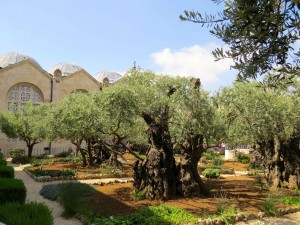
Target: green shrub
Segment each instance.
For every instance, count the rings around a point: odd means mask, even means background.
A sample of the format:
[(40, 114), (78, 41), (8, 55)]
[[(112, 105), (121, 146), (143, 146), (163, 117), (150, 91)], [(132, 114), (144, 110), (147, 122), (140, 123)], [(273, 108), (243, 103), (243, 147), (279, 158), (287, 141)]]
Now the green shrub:
[(12, 149), (10, 150), (10, 154), (12, 158), (19, 156), (24, 156), (25, 154), (25, 150), (23, 149), (17, 148)]
[(65, 157), (63, 160), (63, 162), (70, 162), (76, 164), (74, 163), (78, 163), (82, 162), (82, 157), (81, 156), (75, 157), (70, 155), (70, 156)]
[(70, 156), (70, 152), (66, 151), (62, 152), (61, 152), (55, 155), (56, 157), (60, 157), (64, 158), (68, 156)]
[(44, 185), (40, 191), (40, 195), (41, 195), (46, 199), (54, 201), (58, 199), (59, 193), (59, 184), (51, 184), (47, 185)]
[(212, 159), (212, 164), (215, 166), (220, 166), (224, 164), (224, 160), (220, 157), (216, 157)]
[(145, 196), (147, 192), (147, 189), (144, 189), (144, 190), (137, 192), (134, 190), (131, 192), (131, 195), (134, 200), (141, 200), (145, 199)]
[(60, 176), (67, 177), (76, 176), (77, 172), (75, 169), (70, 169), (72, 170), (66, 169), (68, 170), (62, 170), (60, 174)]
[(299, 197), (285, 196), (284, 196), (281, 201), (283, 204), (295, 206), (300, 206), (300, 199)]
[(204, 157), (205, 155), (206, 159), (211, 160), (216, 157), (219, 157), (219, 153), (216, 152), (211, 150), (209, 150), (203, 153), (203, 155)]
[(23, 203), (25, 202), (26, 194), (26, 188), (22, 180), (7, 178), (0, 178), (0, 204), (3, 204), (7, 202), (17, 201), (18, 202)]
[(7, 161), (5, 159), (1, 159), (0, 157), (0, 165), (2, 165), (6, 166), (7, 165)]
[(250, 159), (243, 159), (242, 162), (244, 164), (248, 164), (250, 161)]
[(4, 156), (2, 152), (1, 153), (1, 148), (0, 151), (0, 159), (4, 159)]
[(133, 225), (137, 224), (158, 225), (168, 225), (188, 223), (196, 223), (197, 219), (190, 213), (184, 210), (174, 207), (170, 207), (166, 205), (161, 205), (157, 206), (150, 206), (142, 208), (138, 210), (134, 213), (128, 216), (116, 216), (108, 218), (102, 217), (94, 219), (93, 224), (98, 225)]
[(49, 208), (43, 204), (41, 203), (36, 203), (32, 202), (30, 203), (22, 204), (15, 202), (10, 202), (3, 205), (0, 205), (0, 221), (7, 225), (53, 225), (54, 223), (53, 217)]
[(209, 179), (218, 178), (220, 175), (220, 169), (212, 168), (208, 168), (206, 169), (201, 173), (207, 178), (211, 178)]
[(38, 176), (42, 176), (59, 177), (63, 177), (61, 176), (66, 177), (75, 176), (77, 172), (75, 171), (77, 170), (44, 170), (43, 167), (41, 167), (32, 171), (34, 175), (40, 177)]
[(246, 164), (250, 162), (250, 155), (249, 154), (237, 153), (236, 156), (237, 160), (242, 163)]
[(14, 171), (13, 167), (9, 166), (5, 166), (1, 165), (3, 166), (0, 165), (0, 178), (14, 178)]
[(269, 215), (274, 216), (278, 216), (279, 214), (278, 207), (277, 207), (279, 199), (278, 196), (275, 196), (269, 195), (263, 204), (262, 209), (262, 211)]
[(28, 156), (16, 156), (12, 158), (12, 163), (17, 164), (28, 164), (32, 161), (31, 160)]
[(63, 217), (68, 218), (76, 215), (77, 214), (81, 215), (86, 216), (89, 214), (90, 210), (88, 206), (87, 198), (85, 197), (96, 194), (97, 192), (92, 186), (85, 184), (70, 182), (68, 183), (60, 184), (59, 187), (59, 200), (64, 209), (64, 211), (62, 215)]

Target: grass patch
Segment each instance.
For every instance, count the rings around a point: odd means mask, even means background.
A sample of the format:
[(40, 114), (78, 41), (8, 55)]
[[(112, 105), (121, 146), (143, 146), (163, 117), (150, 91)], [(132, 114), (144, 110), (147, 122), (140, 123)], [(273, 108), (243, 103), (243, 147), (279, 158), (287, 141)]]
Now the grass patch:
[(178, 225), (184, 223), (196, 223), (198, 219), (190, 213), (184, 210), (175, 207), (171, 207), (166, 205), (160, 205), (158, 206), (150, 206), (140, 209), (134, 213), (128, 216), (101, 217), (94, 218), (93, 224), (96, 225), (121, 225), (119, 224), (130, 225), (142, 224), (153, 225)]

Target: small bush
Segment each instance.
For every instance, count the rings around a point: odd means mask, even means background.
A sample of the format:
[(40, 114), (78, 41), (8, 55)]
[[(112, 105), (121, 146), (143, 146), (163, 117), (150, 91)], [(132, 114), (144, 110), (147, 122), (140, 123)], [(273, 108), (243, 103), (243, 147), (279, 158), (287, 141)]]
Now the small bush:
[(55, 158), (55, 155), (47, 154), (45, 154), (44, 159), (51, 159)]
[(25, 202), (26, 194), (26, 188), (22, 180), (7, 178), (0, 178), (0, 204), (3, 204), (7, 202), (17, 201), (18, 202), (23, 203)]
[(9, 166), (0, 166), (0, 178), (14, 178), (14, 171), (13, 167)]
[(212, 164), (215, 166), (220, 166), (224, 164), (224, 160), (223, 159), (219, 157), (216, 157), (212, 159)]
[(7, 165), (7, 161), (5, 159), (1, 159), (0, 157), (0, 165), (2, 165), (6, 166)]
[(28, 164), (32, 161), (31, 160), (28, 156), (16, 156), (12, 158), (12, 163), (17, 164)]
[(57, 199), (59, 195), (59, 184), (50, 184), (48, 185), (44, 185), (40, 191), (40, 195), (41, 195), (46, 199), (54, 201), (57, 200)]
[(205, 155), (206, 159), (211, 160), (215, 158), (215, 157), (219, 157), (219, 153), (216, 152), (211, 150), (209, 150), (203, 153), (203, 155), (204, 157)]
[(250, 155), (248, 154), (238, 153), (236, 156), (237, 160), (242, 163), (246, 164), (250, 162)]
[(70, 152), (66, 151), (62, 152), (61, 152), (55, 155), (56, 157), (60, 157), (64, 158), (68, 156), (70, 156)]
[(269, 195), (263, 204), (262, 209), (262, 211), (269, 215), (273, 216), (277, 216), (279, 215), (278, 206), (277, 208), (278, 203), (278, 199), (279, 200), (277, 196), (273, 196)]
[(205, 177), (210, 179), (217, 178), (220, 176), (220, 169), (212, 168), (208, 168), (206, 169), (202, 172), (202, 173)]
[(42, 176), (59, 177), (66, 177), (75, 176), (77, 172), (75, 171), (77, 170), (44, 170), (43, 167), (41, 167), (32, 171), (35, 176)]
[(145, 189), (139, 192), (136, 192), (134, 189), (131, 193), (131, 195), (134, 200), (136, 200), (136, 201), (145, 199), (145, 196), (147, 192), (147, 189)]
[(87, 199), (86, 197), (95, 193), (96, 191), (95, 189), (90, 186), (86, 184), (84, 184), (69, 182), (71, 183), (65, 183), (60, 185), (59, 188), (59, 200), (64, 209), (62, 216), (66, 218), (72, 217), (76, 215), (77, 214), (81, 215), (86, 216), (88, 215), (90, 211), (88, 205)]
[(25, 150), (23, 149), (17, 148), (12, 149), (10, 150), (10, 154), (12, 158), (19, 156), (24, 156), (25, 154)]
[(66, 170), (62, 170), (60, 174), (60, 176), (67, 177), (76, 176), (77, 172), (75, 169), (71, 170), (67, 170), (69, 169)]
[(54, 223), (53, 217), (49, 208), (43, 204), (41, 203), (36, 203), (32, 202), (30, 203), (22, 204), (15, 202), (10, 202), (3, 205), (0, 205), (0, 214), (1, 222), (5, 223), (7, 225), (53, 225)]

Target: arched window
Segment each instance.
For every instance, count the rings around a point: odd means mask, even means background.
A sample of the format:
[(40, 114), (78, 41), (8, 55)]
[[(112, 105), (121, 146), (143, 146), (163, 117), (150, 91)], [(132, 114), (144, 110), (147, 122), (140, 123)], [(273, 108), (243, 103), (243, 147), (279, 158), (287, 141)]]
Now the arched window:
[(26, 102), (32, 102), (34, 106), (35, 105), (38, 105), (44, 101), (43, 96), (40, 90), (36, 87), (31, 84), (27, 83), (21, 83), (14, 86), (9, 90), (8, 95), (8, 110), (11, 111), (17, 110), (22, 106), (26, 105)]

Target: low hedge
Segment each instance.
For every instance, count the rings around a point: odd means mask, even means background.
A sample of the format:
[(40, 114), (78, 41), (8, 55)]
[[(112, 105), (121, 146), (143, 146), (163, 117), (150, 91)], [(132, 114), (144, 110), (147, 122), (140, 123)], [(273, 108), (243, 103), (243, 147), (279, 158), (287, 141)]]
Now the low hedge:
[(1, 158), (0, 159), (0, 165), (5, 165), (6, 166), (7, 165), (7, 161), (5, 159)]
[(54, 220), (51, 211), (48, 207), (41, 203), (29, 202), (31, 203), (21, 204), (17, 202), (10, 202), (0, 206), (0, 221), (7, 225), (52, 225), (54, 224)]
[(12, 163), (17, 164), (28, 164), (32, 161), (31, 160), (28, 156), (16, 156), (12, 158)]
[(26, 188), (23, 181), (21, 180), (9, 178), (0, 178), (0, 204), (3, 204), (7, 202), (17, 202), (24, 203), (26, 198)]
[(14, 178), (14, 171), (13, 167), (9, 166), (0, 165), (0, 178)]

